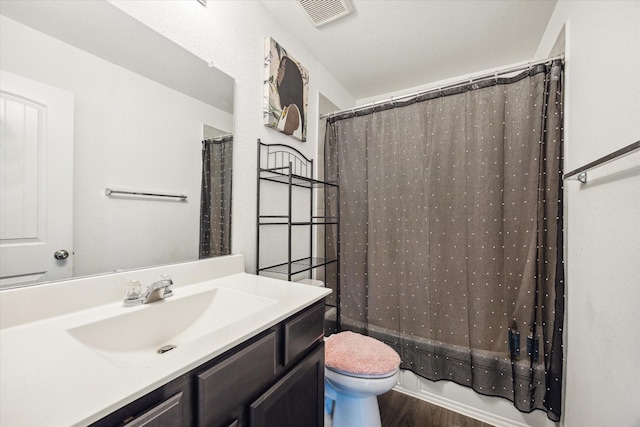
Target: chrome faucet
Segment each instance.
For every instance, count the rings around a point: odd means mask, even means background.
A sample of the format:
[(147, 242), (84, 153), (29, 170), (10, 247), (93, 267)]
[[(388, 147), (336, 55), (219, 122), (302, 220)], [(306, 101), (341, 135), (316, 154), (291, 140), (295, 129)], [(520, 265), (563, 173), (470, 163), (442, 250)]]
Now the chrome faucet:
[(173, 296), (172, 288), (173, 282), (169, 275), (163, 274), (160, 279), (150, 285), (147, 289), (143, 297), (143, 304), (154, 302), (163, 299)]
[(130, 281), (125, 289), (125, 298), (123, 302), (124, 307), (128, 307), (143, 304), (150, 303), (173, 296), (172, 288), (173, 282), (169, 275), (163, 274), (158, 280), (149, 285), (143, 294), (141, 290), (142, 287), (139, 281)]

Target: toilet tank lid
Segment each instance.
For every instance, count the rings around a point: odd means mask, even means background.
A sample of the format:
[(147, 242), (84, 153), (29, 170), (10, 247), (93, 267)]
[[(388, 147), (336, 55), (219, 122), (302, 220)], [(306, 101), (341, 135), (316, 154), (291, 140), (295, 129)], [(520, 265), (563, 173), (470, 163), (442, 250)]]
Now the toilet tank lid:
[(325, 341), (325, 364), (328, 368), (352, 374), (369, 375), (382, 375), (390, 373), (397, 369), (401, 360), (399, 356), (395, 350), (386, 344), (376, 339), (349, 331), (345, 331), (334, 335)]

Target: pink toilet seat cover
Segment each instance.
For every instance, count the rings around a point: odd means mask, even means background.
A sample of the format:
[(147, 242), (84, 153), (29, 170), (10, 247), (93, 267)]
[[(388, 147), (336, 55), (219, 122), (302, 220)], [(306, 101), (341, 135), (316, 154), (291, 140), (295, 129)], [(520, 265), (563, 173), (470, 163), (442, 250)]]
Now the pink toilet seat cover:
[(401, 361), (399, 355), (391, 347), (376, 339), (348, 331), (336, 334), (325, 341), (325, 364), (328, 368), (344, 372), (359, 375), (382, 375), (390, 373), (397, 369)]

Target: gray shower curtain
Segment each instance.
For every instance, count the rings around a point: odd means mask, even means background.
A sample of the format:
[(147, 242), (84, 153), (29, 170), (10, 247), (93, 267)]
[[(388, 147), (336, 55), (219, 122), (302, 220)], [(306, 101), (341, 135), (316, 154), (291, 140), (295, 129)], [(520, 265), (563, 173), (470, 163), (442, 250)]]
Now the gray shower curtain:
[(340, 247), (340, 328), (373, 335), (394, 347), (402, 357), (402, 367), (431, 380), (450, 380), (469, 387), (482, 394), (508, 398), (524, 413), (543, 408), (552, 421), (560, 419), (562, 380), (562, 333), (564, 310), (564, 284), (562, 252), (562, 64), (558, 61), (537, 66), (511, 78), (491, 79), (438, 92), (434, 92), (403, 102), (328, 118), (325, 145), (326, 178), (340, 183), (340, 198), (327, 197), (329, 215), (340, 209), (340, 236), (329, 235), (328, 253)]
[(205, 258), (231, 254), (231, 213), (233, 136), (229, 135), (225, 136), (208, 139), (202, 142), (202, 173), (200, 223), (200, 259)]

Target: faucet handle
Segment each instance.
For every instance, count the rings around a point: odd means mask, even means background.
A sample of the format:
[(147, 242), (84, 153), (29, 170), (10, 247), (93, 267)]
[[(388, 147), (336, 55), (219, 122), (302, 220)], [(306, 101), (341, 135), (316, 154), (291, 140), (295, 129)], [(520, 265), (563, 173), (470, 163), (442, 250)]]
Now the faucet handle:
[(173, 281), (169, 275), (167, 274), (162, 274), (160, 277), (160, 281), (161, 281), (166, 284), (164, 292), (164, 298), (168, 297), (173, 296), (172, 285), (173, 287)]
[(173, 292), (172, 287), (173, 283), (171, 282), (165, 289), (164, 294), (164, 298), (167, 298), (173, 296)]
[(130, 280), (125, 286), (125, 294), (123, 304), (126, 308), (127, 307), (143, 304), (143, 297), (142, 286), (140, 282), (136, 280)]

